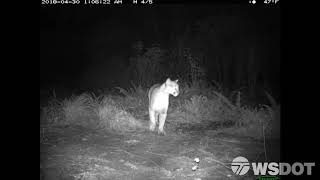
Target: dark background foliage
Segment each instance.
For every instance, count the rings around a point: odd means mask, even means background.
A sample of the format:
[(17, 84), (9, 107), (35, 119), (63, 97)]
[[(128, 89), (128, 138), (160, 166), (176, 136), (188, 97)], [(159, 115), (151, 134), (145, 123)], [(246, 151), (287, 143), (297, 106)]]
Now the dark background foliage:
[(40, 11), (40, 89), (65, 89), (60, 91), (75, 90), (89, 90), (101, 88), (111, 88), (118, 86), (125, 88), (129, 87), (131, 82), (147, 87), (156, 82), (164, 81), (169, 76), (174, 79), (179, 78), (181, 82), (189, 82), (203, 80), (209, 83), (216, 82), (226, 89), (233, 90), (244, 88), (254, 96), (258, 96), (262, 89), (267, 90), (278, 100), (280, 95), (280, 6), (258, 6), (234, 4), (175, 5), (158, 5), (139, 7), (130, 6), (112, 7), (56, 6), (41, 6)]

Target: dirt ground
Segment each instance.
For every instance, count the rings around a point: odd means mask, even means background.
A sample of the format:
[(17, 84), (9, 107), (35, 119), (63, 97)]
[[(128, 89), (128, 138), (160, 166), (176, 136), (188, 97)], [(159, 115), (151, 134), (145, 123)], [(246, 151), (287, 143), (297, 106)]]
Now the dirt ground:
[[(99, 132), (77, 127), (70, 127), (46, 130), (46, 134), (43, 136), (44, 140), (40, 144), (40, 179), (46, 180), (57, 179), (98, 180), (118, 180), (122, 179), (129, 180), (178, 179), (176, 180), (237, 179), (256, 179), (250, 170), (246, 175), (240, 176), (233, 173), (230, 167), (233, 159), (238, 156), (246, 157), (250, 161), (264, 161), (267, 156), (267, 161), (279, 161), (280, 146), (279, 141), (267, 140), (264, 148), (264, 142), (242, 137), (235, 137), (222, 133), (218, 133), (214, 130), (198, 130), (181, 133), (172, 131), (167, 132), (167, 136), (160, 136), (149, 131), (121, 134), (106, 132)], [(195, 163), (194, 158), (199, 158), (201, 162)], [(197, 169), (191, 170), (196, 165)], [(267, 149), (266, 154), (264, 149)]]

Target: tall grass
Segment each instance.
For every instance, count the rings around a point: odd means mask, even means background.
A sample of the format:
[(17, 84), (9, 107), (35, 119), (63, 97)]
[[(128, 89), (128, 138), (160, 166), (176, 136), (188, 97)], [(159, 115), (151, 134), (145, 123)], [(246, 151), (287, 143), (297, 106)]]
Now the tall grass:
[(72, 97), (62, 100), (58, 100), (53, 98), (45, 108), (43, 108), (42, 117), (43, 121), (46, 125), (55, 126), (67, 126), (65, 125), (80, 126), (92, 129), (108, 130), (120, 132), (126, 132), (136, 130), (139, 128), (143, 128), (142, 123), (138, 121), (129, 113), (124, 110), (120, 103), (116, 103), (110, 96), (103, 95), (97, 96), (92, 93), (84, 93), (77, 96), (73, 95)]
[(141, 85), (136, 85), (133, 83), (131, 83), (131, 87), (129, 89), (125, 89), (120, 87), (116, 87), (120, 94), (124, 95), (124, 97), (122, 98), (118, 98), (117, 101), (122, 105), (123, 109), (127, 111), (136, 116), (139, 116), (140, 114), (144, 114), (148, 107), (148, 102), (147, 89), (142, 87)]
[(186, 116), (187, 118), (188, 123), (200, 123), (216, 121), (221, 121), (220, 113), (221, 111), (222, 105), (219, 100), (211, 100), (206, 97), (206, 96), (199, 95), (195, 95), (190, 98), (190, 100), (186, 100), (184, 104), (182, 104), (182, 110), (189, 115)]
[[(235, 103), (230, 100), (220, 92), (215, 91), (211, 89), (209, 93), (199, 88), (196, 92), (197, 87), (191, 87), (186, 90), (182, 91), (188, 93), (192, 92), (191, 94), (191, 98), (185, 99), (184, 103), (180, 103), (179, 107), (176, 112), (180, 114), (183, 118), (175, 118), (178, 120), (178, 124), (200, 125), (204, 125), (209, 124), (213, 122), (222, 124), (226, 122), (234, 126), (226, 128), (226, 132), (238, 135), (253, 137), (259, 139), (260, 139), (265, 135), (269, 137), (274, 136), (279, 136), (279, 134), (274, 134), (276, 129), (280, 127), (272, 123), (280, 119), (279, 115), (278, 110), (269, 106), (265, 105), (260, 105), (259, 107), (255, 107), (243, 106), (241, 103), (241, 98), (240, 93), (237, 93)], [(196, 95), (199, 94), (208, 94), (208, 96), (202, 95)], [(196, 90), (189, 91), (194, 88)], [(192, 93), (198, 93), (193, 95)]]
[[(280, 107), (271, 95), (267, 94), (268, 100), (269, 98), (272, 106), (262, 105), (255, 107), (244, 106), (241, 102), (240, 92), (238, 92), (234, 102), (224, 95), (223, 91), (217, 91), (214, 87), (197, 81), (192, 83), (182, 83), (180, 89), (180, 95), (175, 98), (170, 98), (170, 103), (168, 113), (168, 121), (172, 126), (184, 124), (194, 125), (223, 124), (228, 124), (228, 128), (222, 126), (229, 133), (254, 137), (260, 139), (263, 135), (279, 137), (279, 133)], [(148, 106), (147, 89), (139, 85), (133, 84), (128, 90), (117, 86), (116, 88), (122, 96), (110, 96), (103, 94), (97, 96), (93, 93), (85, 93), (62, 100), (58, 100), (54, 98), (51, 99), (46, 107), (42, 108), (42, 118), (43, 122), (53, 125), (79, 125), (85, 127), (108, 131), (110, 130), (118, 132), (128, 132), (137, 131), (146, 127), (143, 124), (144, 121), (140, 121), (142, 116), (147, 120), (144, 116), (147, 115)]]

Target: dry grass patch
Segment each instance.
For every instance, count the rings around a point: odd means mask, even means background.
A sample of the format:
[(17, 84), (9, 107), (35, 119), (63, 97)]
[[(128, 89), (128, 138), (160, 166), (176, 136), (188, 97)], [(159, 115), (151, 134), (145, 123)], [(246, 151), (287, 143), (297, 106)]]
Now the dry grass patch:
[(143, 124), (139, 121), (134, 118), (131, 114), (124, 110), (124, 109), (120, 104), (115, 102), (111, 97), (105, 96), (101, 96), (98, 100), (97, 106), (94, 111), (97, 116), (99, 120), (99, 128), (110, 130), (113, 130), (119, 132), (127, 132), (136, 131), (143, 128)]

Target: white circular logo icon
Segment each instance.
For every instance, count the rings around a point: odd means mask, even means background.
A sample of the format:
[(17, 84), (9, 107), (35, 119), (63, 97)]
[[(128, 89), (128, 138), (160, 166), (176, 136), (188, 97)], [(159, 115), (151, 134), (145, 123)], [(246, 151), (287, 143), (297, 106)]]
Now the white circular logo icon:
[(247, 173), (249, 171), (250, 167), (249, 161), (245, 158), (240, 156), (235, 158), (234, 158), (231, 165), (231, 168), (234, 173), (238, 175), (243, 175)]

